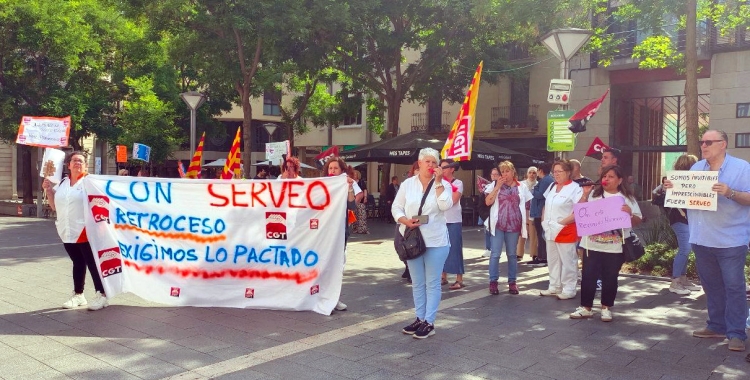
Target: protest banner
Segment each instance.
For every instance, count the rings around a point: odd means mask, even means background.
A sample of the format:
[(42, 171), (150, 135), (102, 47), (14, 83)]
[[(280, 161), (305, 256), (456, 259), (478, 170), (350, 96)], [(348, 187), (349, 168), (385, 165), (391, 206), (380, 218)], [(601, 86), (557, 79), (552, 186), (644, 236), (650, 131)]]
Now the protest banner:
[(342, 283), (347, 184), (346, 176), (291, 180), (238, 180), (224, 181), (107, 176), (89, 175), (83, 179), (91, 211), (85, 213), (86, 230), (108, 297), (129, 291), (147, 300), (175, 306), (210, 306), (290, 310), (309, 310), (329, 315), (337, 303)]
[(116, 145), (116, 162), (119, 163), (125, 163), (128, 161), (127, 154), (127, 147), (124, 145)]
[(133, 143), (133, 159), (142, 160), (140, 161), (150, 162), (150, 156), (151, 148), (146, 145), (138, 143)]
[(42, 166), (40, 169), (40, 177), (49, 179), (52, 182), (56, 184), (61, 182), (65, 158), (65, 152), (52, 148), (46, 148), (42, 160)]
[(632, 227), (631, 218), (627, 212), (622, 211), (622, 207), (625, 203), (625, 199), (619, 196), (613, 196), (597, 200), (581, 203), (574, 204), (574, 215), (578, 236), (586, 236), (593, 235), (613, 230)]
[(716, 211), (718, 202), (717, 193), (711, 189), (714, 184), (718, 183), (718, 171), (667, 171), (667, 179), (673, 183), (672, 189), (667, 189), (665, 198), (664, 207)]
[(289, 148), (289, 139), (281, 142), (265, 143), (265, 158), (270, 161), (274, 165), (280, 164), (283, 155), (288, 154)]
[(19, 128), (16, 141), (17, 144), (42, 147), (57, 148), (67, 146), (71, 124), (71, 120), (70, 116), (62, 118), (48, 117), (23, 116)]

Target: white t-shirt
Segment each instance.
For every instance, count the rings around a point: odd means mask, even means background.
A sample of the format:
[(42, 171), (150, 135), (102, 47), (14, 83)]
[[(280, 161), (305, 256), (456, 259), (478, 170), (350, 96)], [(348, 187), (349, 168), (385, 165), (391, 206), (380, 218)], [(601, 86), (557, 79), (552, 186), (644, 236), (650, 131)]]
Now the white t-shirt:
[[(614, 230), (594, 235), (584, 236), (581, 240), (581, 248), (603, 252), (614, 253), (622, 253), (622, 234), (627, 237), (630, 236), (631, 228), (624, 228), (626, 229)], [(642, 217), (641, 211), (637, 202), (631, 199), (626, 197), (620, 192), (613, 194), (603, 192), (604, 198), (619, 196), (625, 198), (625, 202), (631, 209), (634, 216)], [(603, 197), (595, 197), (591, 193), (588, 201), (593, 201), (599, 199)]]
[(84, 211), (88, 203), (83, 186), (83, 180), (79, 179), (71, 188), (69, 178), (65, 178), (58, 185), (54, 186), (55, 193), (54, 200), (57, 218), (55, 224), (59, 235), (63, 243), (78, 243), (85, 228), (84, 217)]
[[(445, 212), (446, 223), (462, 223), (462, 210), (459, 197), (459, 201), (455, 202), (451, 208)], [(451, 184), (458, 190), (455, 191), (462, 194), (464, 190), (464, 186), (461, 180), (454, 178), (454, 180)], [(452, 186), (446, 186), (446, 190), (452, 190)]]
[[(422, 211), (422, 215), (428, 215), (428, 223), (419, 227), (427, 247), (435, 247), (450, 246), (447, 229), (445, 216), (445, 212), (453, 205), (450, 190), (450, 185), (448, 181), (443, 180), (444, 190), (438, 198), (434, 183), (426, 198)], [(404, 180), (398, 191), (391, 208), (392, 215), (397, 222), (400, 217), (413, 217), (418, 215), (419, 208), (423, 194), (423, 186), (417, 177), (413, 176)], [(399, 230), (402, 236), (405, 230), (405, 225), (400, 225)]]

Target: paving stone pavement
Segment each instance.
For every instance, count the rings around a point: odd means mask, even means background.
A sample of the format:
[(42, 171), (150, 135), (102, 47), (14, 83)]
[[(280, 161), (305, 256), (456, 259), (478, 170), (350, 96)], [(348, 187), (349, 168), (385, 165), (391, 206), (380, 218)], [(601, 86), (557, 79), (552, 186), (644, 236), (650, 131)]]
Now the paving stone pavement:
[[(750, 379), (750, 363), (745, 362), (745, 353), (731, 353), (721, 339), (699, 339), (691, 337), (691, 330), (703, 327), (706, 317), (704, 295), (700, 292), (683, 298), (668, 292), (668, 282), (622, 276), (613, 321), (568, 319), (568, 315), (578, 304), (578, 299), (562, 301), (537, 295), (546, 285), (547, 269), (519, 266), (520, 295), (490, 296), (487, 291), (487, 259), (481, 257), (484, 239), (478, 228), (464, 228), (467, 288), (457, 291), (444, 290), (434, 336), (420, 341), (400, 333), (400, 328), (413, 320), (411, 289), (400, 277), (403, 266), (392, 250), (393, 225), (370, 221), (371, 235), (352, 235), (341, 297), (350, 310), (325, 316), (314, 313), (220, 308), (167, 307), (127, 294), (113, 298), (109, 308), (94, 312), (83, 309), (63, 310), (59, 306), (71, 294), (71, 265), (51, 221), (0, 216), (0, 379), (157, 379), (171, 377), (185, 379), (364, 379)], [(86, 296), (94, 296), (88, 277)], [(501, 276), (508, 272), (501, 264)]]

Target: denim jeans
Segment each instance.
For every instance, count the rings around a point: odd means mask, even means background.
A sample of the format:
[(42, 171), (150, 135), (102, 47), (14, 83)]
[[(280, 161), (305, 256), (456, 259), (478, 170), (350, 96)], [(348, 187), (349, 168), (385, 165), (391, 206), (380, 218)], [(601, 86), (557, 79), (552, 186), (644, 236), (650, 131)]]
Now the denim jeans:
[(671, 225), (671, 227), (676, 235), (678, 246), (678, 250), (673, 262), (673, 269), (672, 278), (677, 278), (686, 275), (690, 252), (692, 248), (689, 242), (690, 235), (689, 232), (689, 228), (687, 224), (678, 222)]
[(708, 317), (707, 328), (717, 333), (726, 334), (727, 339), (738, 338), (744, 341), (747, 337), (745, 328), (748, 311), (746, 295), (744, 271), (745, 265), (745, 257), (748, 251), (748, 246), (743, 246), (728, 248), (715, 248), (692, 244), (692, 248), (696, 258), (696, 265), (701, 283), (706, 295)]
[(497, 281), (499, 277), (499, 262), (503, 247), (505, 245), (507, 259), (508, 261), (508, 282), (511, 283), (516, 281), (517, 273), (517, 264), (516, 251), (520, 233), (518, 232), (505, 232), (495, 229), (495, 235), (492, 237), (491, 252), (489, 263), (489, 273), (490, 281)]
[(434, 324), (438, 307), (441, 299), (441, 274), (447, 257), (449, 252), (449, 246), (441, 247), (428, 247), (425, 254), (415, 259), (408, 260), (408, 265), (412, 280), (412, 291), (417, 319), (425, 320), (429, 323)]

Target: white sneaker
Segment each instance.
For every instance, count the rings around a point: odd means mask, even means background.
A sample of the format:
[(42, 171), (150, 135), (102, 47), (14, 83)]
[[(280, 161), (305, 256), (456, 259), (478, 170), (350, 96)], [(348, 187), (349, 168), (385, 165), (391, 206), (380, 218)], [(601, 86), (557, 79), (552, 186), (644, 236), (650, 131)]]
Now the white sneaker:
[(63, 303), (62, 307), (66, 309), (70, 309), (78, 307), (87, 305), (87, 301), (84, 296), (83, 294), (74, 294), (69, 300)]
[(601, 313), (601, 320), (604, 322), (611, 322), (613, 318), (612, 316), (612, 312), (608, 308), (606, 309), (602, 308)]
[(701, 291), (702, 287), (701, 286), (694, 283), (685, 276), (681, 276), (679, 279), (683, 287), (684, 288), (691, 291)]
[(342, 311), (346, 310), (347, 309), (347, 305), (340, 301), (339, 300), (336, 306), (335, 305), (335, 310)]
[(584, 307), (583, 306), (579, 306), (574, 312), (569, 315), (570, 319), (578, 319), (591, 318), (594, 314), (592, 310), (588, 310)]
[(562, 292), (558, 294), (557, 297), (559, 300), (563, 300), (572, 299), (576, 297), (576, 293), (568, 293)]
[(547, 289), (545, 290), (541, 290), (539, 294), (541, 295), (539, 296), (554, 296), (558, 295), (558, 291), (556, 290)]
[(485, 250), (482, 256), (483, 257), (490, 257), (491, 255), (491, 251), (489, 250)]
[(685, 288), (681, 282), (679, 278), (673, 278), (670, 285), (669, 290), (670, 292), (675, 293), (679, 295), (687, 295), (692, 294), (690, 290)]
[(102, 309), (108, 306), (108, 301), (107, 297), (103, 295), (99, 292), (96, 292), (95, 298), (93, 299), (91, 303), (89, 303), (88, 309), (93, 311)]

